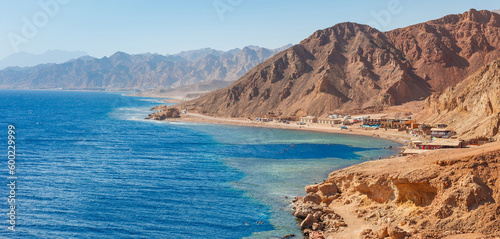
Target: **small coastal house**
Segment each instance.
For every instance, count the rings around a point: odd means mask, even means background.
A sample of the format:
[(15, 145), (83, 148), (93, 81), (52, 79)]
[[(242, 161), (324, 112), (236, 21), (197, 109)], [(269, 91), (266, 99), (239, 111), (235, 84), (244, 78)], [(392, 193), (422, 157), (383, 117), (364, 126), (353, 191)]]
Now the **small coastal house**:
[(389, 118), (384, 118), (380, 120), (380, 127), (383, 128), (393, 129), (395, 124), (396, 123), (399, 121), (397, 119)]
[(316, 117), (312, 116), (309, 116), (305, 117), (301, 117), (299, 118), (299, 122), (308, 123), (317, 123), (317, 119), (318, 120)]
[(430, 134), (432, 137), (441, 138), (451, 138), (449, 137), (453, 136), (457, 134), (453, 131), (449, 129), (443, 128), (432, 128)]
[(380, 127), (381, 123), (381, 119), (379, 118), (363, 118), (363, 126), (366, 127)]
[(341, 124), (342, 122), (342, 120), (337, 118), (336, 119), (328, 118), (318, 118), (317, 121), (318, 124), (327, 125), (334, 125)]
[(424, 124), (418, 124), (418, 127), (414, 129), (413, 126), (416, 124), (412, 124), (412, 127), (411, 134), (416, 135), (424, 136), (425, 135), (430, 135), (430, 134), (432, 127), (428, 125)]
[(492, 140), (486, 137), (476, 137), (476, 138), (469, 140), (468, 145), (471, 145), (478, 146), (482, 145), (491, 141)]
[(430, 150), (438, 149), (451, 148), (462, 148), (463, 146), (463, 142), (459, 140), (447, 139), (437, 139), (427, 142), (423, 142), (417, 146), (419, 149)]
[(398, 129), (401, 130), (411, 129), (411, 125), (416, 123), (416, 120), (408, 119), (401, 119), (396, 122), (394, 126)]

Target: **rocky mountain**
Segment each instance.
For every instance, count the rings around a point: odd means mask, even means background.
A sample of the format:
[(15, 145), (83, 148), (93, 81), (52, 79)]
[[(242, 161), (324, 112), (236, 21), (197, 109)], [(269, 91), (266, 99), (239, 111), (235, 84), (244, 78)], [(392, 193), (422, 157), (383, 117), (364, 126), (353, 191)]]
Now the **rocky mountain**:
[(500, 57), (500, 15), (487, 11), (477, 11), (473, 9), (468, 12), (458, 15), (450, 15), (440, 19), (388, 32), (386, 34), (411, 63), (415, 73), (429, 83), (433, 91), (440, 91), (459, 82), (475, 72), (481, 67)]
[(444, 91), (433, 95), (426, 100), (425, 108), (417, 117), (419, 120), (431, 123), (442, 123), (447, 124), (465, 138), (482, 137), (494, 137), (500, 139), (500, 59), (482, 68), (475, 74), (454, 86), (450, 87)]
[(233, 55), (239, 52), (242, 49), (235, 48), (237, 49), (229, 50), (228, 52), (217, 50), (210, 48), (202, 48), (204, 49), (185, 51), (183, 51), (179, 53), (174, 55), (174, 56), (178, 56), (188, 61), (196, 61), (209, 55), (212, 55), (218, 57), (223, 55), (227, 53)]
[[(189, 61), (196, 61), (209, 55), (218, 56), (222, 56), (225, 54), (235, 55), (239, 53), (239, 52), (243, 50), (239, 48), (232, 49), (226, 52), (209, 48), (205, 48), (203, 49), (187, 51), (184, 51), (174, 55), (174, 56), (178, 56), (183, 58)], [(256, 46), (250, 45), (245, 48), (258, 52), (256, 53), (262, 57), (266, 57), (262, 55), (267, 53), (265, 52), (270, 50)], [(274, 54), (278, 53), (291, 47), (293, 45), (289, 44), (282, 47), (271, 50)]]
[(318, 31), (300, 43), (276, 55), (253, 69), (229, 87), (208, 94), (198, 99), (181, 104), (180, 107), (210, 115), (229, 116), (260, 116), (271, 112), (297, 116), (310, 115), (320, 116), (333, 112), (349, 112), (374, 110), (415, 100), (423, 100), (431, 94), (444, 89), (461, 81), (488, 62), (500, 57), (500, 15), (487, 11), (477, 11), (473, 9), (468, 12), (457, 15), (450, 15), (436, 20), (386, 32), (381, 32), (368, 26), (354, 23), (342, 23), (326, 29)]
[(69, 51), (55, 50), (51, 50), (41, 54), (32, 54), (24, 52), (15, 53), (1, 60), (0, 61), (0, 71), (8, 67), (27, 67), (34, 66), (42, 64), (53, 64), (62, 63), (88, 55), (86, 52), (80, 51)]
[(0, 71), (0, 89), (51, 89), (55, 88), (74, 89), (109, 90), (126, 89), (130, 90), (141, 89), (161, 89), (178, 87), (213, 81), (235, 81), (255, 66), (277, 53), (280, 49), (273, 50), (255, 47), (246, 47), (241, 50), (237, 49), (226, 52), (205, 49), (172, 55), (146, 54), (130, 55), (122, 52), (118, 52), (109, 57), (105, 57), (100, 59), (88, 57), (81, 58), (61, 64), (40, 65), (26, 68), (10, 68)]

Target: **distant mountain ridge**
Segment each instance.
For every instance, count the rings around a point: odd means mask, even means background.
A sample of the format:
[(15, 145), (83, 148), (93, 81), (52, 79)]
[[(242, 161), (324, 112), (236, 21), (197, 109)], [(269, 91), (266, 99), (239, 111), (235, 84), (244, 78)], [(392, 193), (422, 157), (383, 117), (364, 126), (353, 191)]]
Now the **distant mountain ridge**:
[(84, 56), (88, 56), (87, 52), (81, 51), (72, 51), (54, 50), (50, 50), (42, 54), (34, 54), (22, 52), (16, 53), (6, 57), (0, 61), (0, 71), (8, 67), (29, 67), (38, 65), (43, 64), (54, 64), (63, 63), (73, 59), (76, 59)]
[(144, 54), (130, 55), (123, 52), (118, 52), (109, 57), (99, 59), (87, 56), (60, 64), (41, 65), (25, 68), (10, 68), (0, 71), (0, 89), (54, 89), (58, 88), (80, 90), (133, 90), (164, 89), (184, 86), (213, 81), (235, 81), (255, 66), (280, 51), (280, 49), (269, 49), (257, 47), (246, 47), (240, 50), (236, 49), (227, 52), (205, 49), (179, 53), (174, 55)]
[(276, 55), (253, 69), (229, 87), (208, 94), (203, 97), (178, 105), (182, 108), (210, 115), (235, 117), (262, 116), (272, 112), (276, 114), (303, 116), (309, 115), (322, 116), (333, 112), (348, 113), (377, 110), (389, 106), (426, 98), (434, 92), (440, 91), (458, 83), (492, 60), (500, 58), (500, 15), (489, 11), (479, 11), (472, 9), (462, 14), (449, 15), (439, 19), (387, 32), (381, 32), (368, 26), (354, 23), (342, 23), (326, 29), (318, 31), (300, 43)]
[[(204, 48), (204, 49), (185, 51), (175, 54), (172, 55), (174, 56), (178, 56), (183, 58), (189, 61), (196, 61), (209, 55), (217, 56), (221, 56), (225, 54), (235, 55), (243, 49), (237, 48), (226, 51), (217, 50), (209, 48)], [(257, 52), (261, 51), (266, 48), (262, 48), (258, 46), (249, 45), (249, 46), (244, 47)], [(293, 45), (289, 44), (279, 48), (271, 50), (272, 51), (276, 53), (283, 51), (292, 46)]]

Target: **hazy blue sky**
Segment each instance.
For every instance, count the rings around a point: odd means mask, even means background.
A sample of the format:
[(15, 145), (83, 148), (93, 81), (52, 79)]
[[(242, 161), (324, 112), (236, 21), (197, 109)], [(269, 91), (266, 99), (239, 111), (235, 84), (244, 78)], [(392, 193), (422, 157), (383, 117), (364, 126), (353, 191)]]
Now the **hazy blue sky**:
[(373, 0), (357, 1), (315, 0), (305, 1), (285, 0), (119, 0), (0, 0), (0, 59), (15, 52), (15, 49), (33, 53), (41, 53), (51, 49), (74, 50), (83, 50), (96, 57), (108, 56), (117, 51), (132, 53), (153, 52), (163, 54), (173, 54), (181, 51), (208, 47), (223, 50), (252, 45), (274, 48), (290, 43), (296, 44), (316, 31), (347, 21), (370, 24), (382, 30), (388, 30), (467, 11), (471, 8), (492, 10), (500, 8), (500, 2), (496, 0), (431, 0)]

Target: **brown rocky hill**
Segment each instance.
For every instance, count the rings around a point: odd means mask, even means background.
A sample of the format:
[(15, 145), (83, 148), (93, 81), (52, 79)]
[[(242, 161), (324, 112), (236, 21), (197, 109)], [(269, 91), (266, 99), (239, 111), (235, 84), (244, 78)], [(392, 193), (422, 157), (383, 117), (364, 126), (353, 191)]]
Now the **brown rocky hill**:
[(426, 102), (424, 110), (416, 117), (420, 120), (431, 123), (443, 123), (447, 124), (465, 138), (482, 137), (491, 137), (500, 138), (499, 130), (500, 124), (500, 59), (482, 68), (475, 74), (455, 86), (453, 86), (440, 93), (432, 95)]
[(353, 23), (343, 23), (317, 32), (297, 45), (276, 55), (253, 69), (229, 87), (208, 94), (198, 99), (181, 104), (180, 107), (206, 114), (224, 116), (261, 116), (271, 112), (287, 115), (313, 115), (320, 116), (332, 112), (348, 112), (372, 110), (425, 98), (433, 92), (441, 90), (462, 80), (492, 59), (500, 58), (500, 15), (487, 11), (472, 10), (463, 14), (446, 16), (444, 18), (384, 33), (365, 25)]

